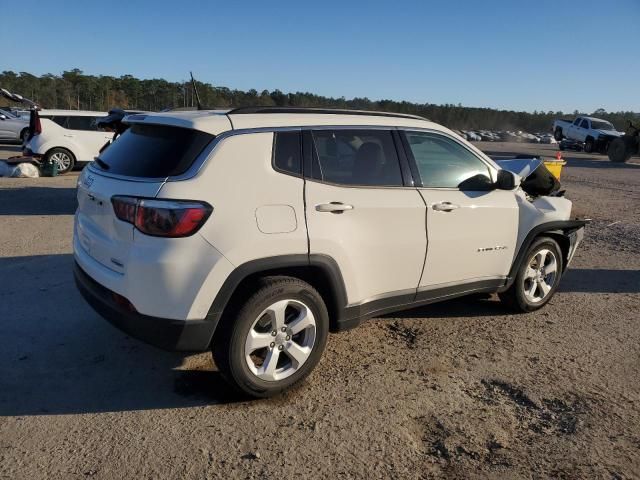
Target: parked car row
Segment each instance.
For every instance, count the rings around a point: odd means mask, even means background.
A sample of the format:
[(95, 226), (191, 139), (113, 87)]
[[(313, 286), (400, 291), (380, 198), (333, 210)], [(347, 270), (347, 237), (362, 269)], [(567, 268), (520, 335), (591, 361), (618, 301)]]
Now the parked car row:
[(501, 131), (473, 130), (452, 130), (463, 138), (469, 141), (502, 142), (538, 143), (551, 144), (556, 144), (557, 142), (552, 134), (548, 133), (537, 133), (533, 134), (521, 131)]

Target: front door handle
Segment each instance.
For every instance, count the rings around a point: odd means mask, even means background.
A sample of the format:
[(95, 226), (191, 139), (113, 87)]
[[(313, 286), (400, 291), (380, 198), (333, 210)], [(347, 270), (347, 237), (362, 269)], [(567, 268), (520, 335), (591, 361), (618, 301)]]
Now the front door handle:
[(434, 210), (448, 212), (459, 208), (459, 205), (451, 203), (452, 202), (438, 202), (440, 203), (433, 204), (432, 207)]
[(315, 206), (316, 211), (320, 212), (341, 213), (348, 210), (353, 210), (353, 205), (344, 204), (341, 202), (331, 202), (329, 203), (319, 204)]

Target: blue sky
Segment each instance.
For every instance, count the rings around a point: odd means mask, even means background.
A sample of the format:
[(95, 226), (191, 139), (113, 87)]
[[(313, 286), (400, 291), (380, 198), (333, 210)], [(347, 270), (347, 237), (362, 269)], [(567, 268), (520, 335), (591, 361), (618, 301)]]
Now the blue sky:
[[(90, 74), (115, 75), (131, 74), (143, 78), (186, 79), (191, 69), (199, 80), (238, 89), (306, 91), (329, 96), (361, 97), (525, 110), (592, 111), (596, 109), (640, 111), (640, 0), (430, 1), (280, 1), (204, 2), (195, 1), (59, 2), (0, 0), (4, 20), (0, 35), (0, 70), (26, 71), (35, 74), (56, 73), (76, 67)], [(21, 12), (16, 16), (7, 15), (12, 11)]]

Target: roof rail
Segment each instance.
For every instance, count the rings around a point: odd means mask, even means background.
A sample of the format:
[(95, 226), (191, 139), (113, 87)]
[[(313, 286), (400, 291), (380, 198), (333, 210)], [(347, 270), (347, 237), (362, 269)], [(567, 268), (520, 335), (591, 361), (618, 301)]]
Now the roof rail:
[(250, 114), (297, 113), (303, 114), (307, 113), (312, 114), (328, 114), (351, 115), (362, 115), (405, 118), (421, 120), (428, 120), (421, 116), (408, 114), (388, 112), (347, 109), (317, 108), (313, 107), (288, 107), (266, 106), (263, 107), (257, 106), (255, 107), (241, 107), (233, 109), (227, 112), (227, 115)]

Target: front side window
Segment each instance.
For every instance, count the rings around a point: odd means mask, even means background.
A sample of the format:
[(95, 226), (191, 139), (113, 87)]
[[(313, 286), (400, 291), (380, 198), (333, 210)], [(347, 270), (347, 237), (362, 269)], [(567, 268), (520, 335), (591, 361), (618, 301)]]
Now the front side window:
[(403, 181), (399, 161), (394, 141), (390, 131), (382, 130), (318, 130), (312, 132), (314, 144), (312, 169), (311, 176), (317, 180), (344, 185), (363, 186), (403, 186)]
[(424, 187), (433, 188), (459, 188), (465, 190), (474, 188), (465, 188), (472, 183), (462, 183), (478, 176), (487, 177), (480, 179), (490, 182), (490, 174), (488, 166), (469, 150), (454, 140), (438, 134), (425, 132), (405, 132), (406, 141), (412, 154)]
[(576, 118), (573, 123), (575, 126), (579, 126), (580, 122), (581, 122), (581, 118)]
[(299, 131), (294, 131), (290, 132), (276, 132), (274, 135), (274, 141), (273, 164), (276, 169), (282, 171), (298, 175), (302, 174), (301, 147), (301, 136)]

